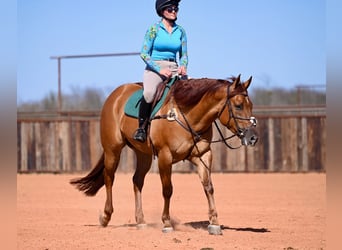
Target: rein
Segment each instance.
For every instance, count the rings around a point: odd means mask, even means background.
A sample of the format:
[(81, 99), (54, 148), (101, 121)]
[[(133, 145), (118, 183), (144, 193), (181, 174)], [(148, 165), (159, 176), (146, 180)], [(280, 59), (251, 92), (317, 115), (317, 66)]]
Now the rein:
[(226, 146), (227, 147), (231, 149), (237, 149), (241, 147), (243, 145), (241, 144), (240, 146), (236, 147), (234, 147), (228, 144), (227, 141), (228, 140), (233, 138), (238, 135), (234, 134), (230, 136), (225, 138), (216, 121), (215, 119), (214, 123), (217, 130), (218, 131), (221, 138), (222, 139), (216, 140), (211, 141), (211, 143), (223, 142)]

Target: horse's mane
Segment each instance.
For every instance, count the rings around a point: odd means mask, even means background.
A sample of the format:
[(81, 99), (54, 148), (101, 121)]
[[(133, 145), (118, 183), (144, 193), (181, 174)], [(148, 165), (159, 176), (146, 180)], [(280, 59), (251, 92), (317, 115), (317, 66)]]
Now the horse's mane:
[(205, 94), (210, 95), (214, 93), (219, 89), (224, 86), (231, 85), (235, 81), (236, 77), (231, 77), (226, 80), (220, 79), (216, 79), (202, 78), (198, 79), (180, 80), (173, 85), (171, 89), (171, 94), (168, 99), (172, 96), (179, 107), (192, 107), (200, 101)]

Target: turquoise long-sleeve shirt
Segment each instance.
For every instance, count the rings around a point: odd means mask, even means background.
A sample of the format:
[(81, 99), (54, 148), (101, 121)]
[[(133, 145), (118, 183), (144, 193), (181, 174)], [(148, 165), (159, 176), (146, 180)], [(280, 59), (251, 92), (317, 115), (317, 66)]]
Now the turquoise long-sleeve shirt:
[(145, 35), (143, 45), (141, 51), (141, 57), (149, 68), (159, 73), (160, 67), (154, 62), (158, 60), (176, 59), (177, 52), (179, 55), (179, 65), (187, 67), (188, 63), (187, 43), (187, 39), (185, 31), (181, 26), (175, 24), (171, 33), (167, 31), (162, 21), (150, 26)]

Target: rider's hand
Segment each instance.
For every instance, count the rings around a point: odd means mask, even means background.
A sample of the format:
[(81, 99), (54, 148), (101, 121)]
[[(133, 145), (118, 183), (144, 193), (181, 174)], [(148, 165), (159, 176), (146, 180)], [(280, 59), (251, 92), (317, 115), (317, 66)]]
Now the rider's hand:
[(163, 68), (165, 69), (161, 69), (159, 73), (167, 78), (170, 78), (172, 76), (172, 72), (167, 68)]
[(180, 66), (178, 69), (178, 74), (181, 75), (187, 75), (187, 71), (185, 66)]

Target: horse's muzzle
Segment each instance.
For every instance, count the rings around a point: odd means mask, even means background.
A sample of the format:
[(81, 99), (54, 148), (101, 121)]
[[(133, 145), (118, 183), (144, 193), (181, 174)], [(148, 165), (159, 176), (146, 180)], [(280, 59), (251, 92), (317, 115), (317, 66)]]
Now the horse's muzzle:
[(242, 131), (241, 132), (239, 137), (241, 140), (242, 145), (247, 146), (255, 146), (258, 140), (258, 135), (256, 131), (253, 127), (248, 127), (250, 128), (247, 128)]

